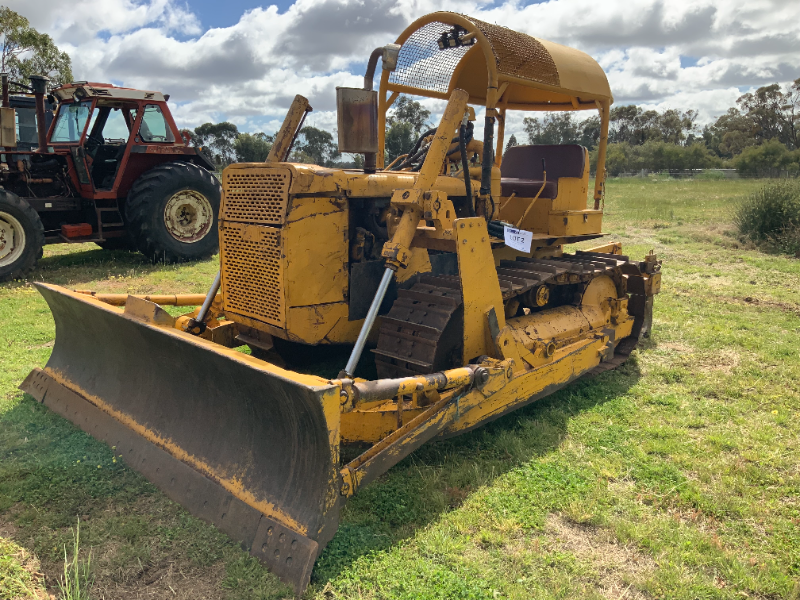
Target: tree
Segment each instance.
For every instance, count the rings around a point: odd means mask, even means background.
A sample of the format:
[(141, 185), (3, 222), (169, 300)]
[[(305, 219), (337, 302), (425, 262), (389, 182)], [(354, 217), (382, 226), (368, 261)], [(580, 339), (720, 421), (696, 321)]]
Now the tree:
[(687, 141), (688, 137), (695, 129), (695, 124), (698, 114), (697, 110), (690, 110), (683, 112), (673, 109), (667, 109), (657, 117), (655, 124), (660, 134), (660, 139), (665, 142), (673, 144), (682, 144)]
[(784, 97), (779, 84), (775, 83), (768, 86), (762, 86), (753, 93), (746, 93), (736, 100), (742, 112), (753, 122), (755, 138), (759, 143), (776, 138), (783, 142), (782, 136), (783, 122), (782, 107), (784, 103)]
[(332, 166), (335, 159), (340, 156), (337, 144), (333, 142), (333, 137), (330, 132), (310, 126), (301, 128), (292, 157), (292, 161), (308, 163), (324, 166)]
[(596, 147), (599, 142), (601, 129), (601, 121), (599, 116), (592, 116), (582, 121), (579, 125), (580, 138), (579, 143), (590, 150)]
[(600, 116), (591, 116), (579, 122), (571, 112), (546, 113), (542, 119), (535, 117), (526, 117), (522, 122), (530, 144), (580, 144), (591, 150), (598, 144), (600, 135)]
[(2, 37), (2, 54), (0, 58), (0, 71), (9, 73), (11, 80), (26, 84), (30, 75), (43, 75), (50, 78), (52, 87), (73, 81), (71, 60), (68, 54), (59, 50), (49, 35), (38, 32), (30, 26), (28, 19), (5, 7), (0, 7), (0, 37)]
[(574, 144), (579, 142), (579, 133), (578, 126), (572, 113), (568, 112), (546, 113), (541, 120), (536, 117), (524, 117), (523, 125), (530, 144)]
[(609, 140), (613, 143), (626, 143), (634, 145), (642, 145), (649, 141), (662, 141), (674, 144), (686, 144), (694, 141), (693, 133), (696, 129), (695, 122), (698, 115), (697, 111), (693, 110), (682, 112), (675, 109), (666, 109), (660, 113), (654, 110), (644, 110), (640, 107), (633, 105), (625, 105), (612, 108), (610, 115), (610, 123)]
[(747, 147), (733, 160), (733, 165), (740, 173), (755, 176), (773, 176), (784, 170), (796, 173), (800, 163), (800, 150), (789, 151), (786, 146), (776, 139), (772, 139), (760, 145)]
[(238, 129), (233, 123), (228, 122), (224, 122), (213, 124), (209, 122), (195, 128), (192, 142), (194, 146), (208, 148), (216, 163), (223, 164), (227, 164), (232, 163), (235, 157), (234, 144), (239, 134)]
[(385, 147), (386, 161), (387, 165), (392, 162), (400, 156), (408, 153), (413, 146), (418, 136), (410, 123), (404, 122), (396, 121), (387, 128), (385, 136)]
[(610, 112), (609, 143), (618, 143), (635, 144), (640, 143), (641, 137), (641, 117), (642, 109), (634, 105), (615, 106)]
[(237, 162), (264, 162), (269, 154), (274, 141), (274, 136), (260, 132), (255, 134), (245, 133), (241, 133), (237, 136), (233, 146)]
[(400, 96), (397, 100), (392, 113), (388, 115), (386, 120), (387, 126), (385, 137), (385, 147), (386, 163), (389, 164), (398, 157), (409, 152), (423, 131), (430, 128), (428, 121), (431, 113), (418, 102), (406, 96)]
[(703, 137), (707, 146), (720, 156), (732, 157), (741, 153), (743, 149), (757, 143), (754, 133), (754, 125), (751, 119), (742, 114), (739, 109), (732, 107), (725, 114), (721, 116), (712, 124), (706, 126), (703, 130)]
[(425, 109), (419, 102), (413, 100), (407, 96), (401, 95), (397, 100), (392, 114), (387, 117), (387, 124), (390, 126), (396, 123), (408, 123), (414, 133), (419, 134), (424, 130), (430, 128), (428, 121), (431, 115), (430, 111)]
[(785, 103), (782, 108), (785, 120), (785, 137), (787, 141), (787, 146), (796, 150), (800, 150), (800, 78), (798, 78), (788, 87), (784, 97)]
[(508, 151), (509, 149), (518, 145), (518, 143), (517, 139), (513, 133), (509, 138), (507, 143), (506, 146), (505, 151)]

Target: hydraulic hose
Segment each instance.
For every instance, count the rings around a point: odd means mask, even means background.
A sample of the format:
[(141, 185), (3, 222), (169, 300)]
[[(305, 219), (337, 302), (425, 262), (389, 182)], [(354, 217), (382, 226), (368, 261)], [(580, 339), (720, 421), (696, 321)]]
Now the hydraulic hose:
[(470, 217), (476, 217), (473, 199), (471, 180), (468, 166), (469, 167), (466, 149), (467, 126), (466, 128), (463, 124), (459, 127), (459, 148), (461, 155), (461, 160), (464, 178), (467, 203)]
[(389, 170), (399, 170), (411, 165), (415, 160), (421, 156), (422, 152), (418, 152), (425, 138), (436, 133), (436, 129), (430, 129), (420, 135), (410, 150), (406, 159), (391, 169)]
[(494, 161), (493, 151), (494, 137), (494, 128), (495, 118), (487, 116), (485, 119), (484, 140), (482, 163), (482, 172), (480, 192), (481, 196), (491, 196), (491, 183), (492, 169)]

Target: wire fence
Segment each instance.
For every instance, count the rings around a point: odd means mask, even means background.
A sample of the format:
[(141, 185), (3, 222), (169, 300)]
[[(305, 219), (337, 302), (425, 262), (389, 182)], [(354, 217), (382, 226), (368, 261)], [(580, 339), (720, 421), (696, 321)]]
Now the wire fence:
[(726, 179), (755, 179), (772, 178), (777, 179), (798, 178), (800, 172), (775, 169), (757, 173), (747, 172), (742, 172), (736, 169), (700, 169), (678, 170), (663, 170), (659, 171), (644, 169), (636, 171), (618, 173), (613, 177), (626, 178), (648, 178), (701, 179), (721, 180)]

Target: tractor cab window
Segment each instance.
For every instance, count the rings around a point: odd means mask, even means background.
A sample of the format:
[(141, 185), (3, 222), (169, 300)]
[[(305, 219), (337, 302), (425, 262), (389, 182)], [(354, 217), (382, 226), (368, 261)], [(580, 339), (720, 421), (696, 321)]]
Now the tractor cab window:
[(139, 131), (139, 135), (143, 142), (167, 143), (171, 143), (175, 141), (174, 136), (166, 121), (161, 109), (158, 105), (146, 105), (144, 111), (141, 124)]
[(16, 125), (16, 134), (18, 142), (18, 149), (30, 151), (38, 147), (38, 140), (36, 115), (34, 108), (18, 108), (16, 111), (17, 120)]
[(129, 129), (123, 111), (125, 109), (113, 108), (109, 112), (102, 130), (102, 135), (105, 144), (125, 144), (129, 136)]
[(92, 111), (92, 100), (86, 100), (78, 103), (62, 104), (59, 109), (51, 140), (52, 143), (74, 143), (79, 141)]
[(90, 170), (91, 176), (95, 189), (112, 189), (118, 170), (124, 155), (130, 133), (128, 124), (130, 120), (126, 115), (127, 108), (104, 106), (100, 104), (94, 114), (85, 140), (86, 155), (91, 158)]

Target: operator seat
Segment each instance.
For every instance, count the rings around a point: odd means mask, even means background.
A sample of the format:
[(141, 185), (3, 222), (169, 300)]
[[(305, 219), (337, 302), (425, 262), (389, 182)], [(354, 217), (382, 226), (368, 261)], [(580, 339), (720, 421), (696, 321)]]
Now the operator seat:
[(508, 197), (514, 194), (518, 197), (531, 198), (535, 197), (541, 188), (543, 181), (542, 159), (546, 160), (547, 182), (539, 198), (555, 199), (558, 194), (558, 179), (562, 177), (577, 178), (583, 177), (585, 168), (586, 150), (583, 146), (575, 144), (567, 145), (520, 145), (507, 149), (503, 155), (501, 166), (501, 197)]

